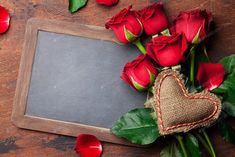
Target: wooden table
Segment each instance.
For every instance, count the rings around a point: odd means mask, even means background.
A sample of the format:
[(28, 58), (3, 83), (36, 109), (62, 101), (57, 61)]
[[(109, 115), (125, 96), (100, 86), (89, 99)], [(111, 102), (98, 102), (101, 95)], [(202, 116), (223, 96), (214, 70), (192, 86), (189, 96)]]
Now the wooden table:
[[(16, 128), (11, 122), (11, 113), (20, 59), (24, 37), (26, 21), (32, 17), (63, 20), (78, 23), (82, 23), (86, 24), (104, 26), (106, 19), (112, 16), (122, 8), (130, 4), (134, 4), (134, 9), (140, 8), (155, 0), (120, 0), (120, 2), (117, 6), (110, 8), (103, 7), (96, 4), (94, 0), (89, 0), (88, 5), (76, 14), (71, 15), (67, 10), (68, 0), (1, 0), (0, 3), (9, 10), (11, 17), (11, 29), (5, 34), (0, 36), (0, 121), (0, 157), (7, 157), (73, 157), (77, 156), (73, 149), (75, 139), (70, 137), (59, 136), (40, 132), (24, 130)], [(211, 38), (211, 49), (210, 54), (213, 58), (213, 61), (217, 61), (223, 56), (231, 54), (235, 52), (235, 0), (172, 0), (164, 1), (168, 16), (176, 15), (181, 10), (197, 8), (207, 9), (213, 13), (217, 29), (216, 33)], [(158, 142), (158, 143), (148, 148), (139, 148), (122, 146), (108, 143), (103, 143), (103, 157), (155, 157), (159, 156), (159, 151), (163, 146), (162, 142)], [(235, 157), (235, 146), (225, 143), (219, 135), (215, 127), (210, 135), (215, 146), (218, 156), (219, 157)], [(231, 122), (235, 127), (235, 121)]]

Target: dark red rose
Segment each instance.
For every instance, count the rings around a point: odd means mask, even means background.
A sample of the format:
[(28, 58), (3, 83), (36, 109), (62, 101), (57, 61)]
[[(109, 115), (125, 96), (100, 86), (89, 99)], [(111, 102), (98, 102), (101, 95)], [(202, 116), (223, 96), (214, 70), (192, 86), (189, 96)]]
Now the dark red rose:
[(97, 3), (102, 5), (111, 6), (117, 4), (119, 0), (96, 0)]
[(140, 21), (137, 17), (135, 12), (133, 11), (131, 11), (132, 6), (129, 6), (126, 10), (126, 8), (122, 10), (116, 15), (109, 20), (105, 25), (107, 29), (111, 28), (114, 32), (118, 39), (121, 43), (128, 43), (133, 41), (137, 39), (142, 33), (143, 29), (142, 25)]
[(145, 55), (141, 55), (132, 61), (127, 63), (124, 68), (122, 73), (121, 78), (123, 80), (130, 85), (135, 89), (139, 91), (143, 91), (149, 88), (153, 83), (155, 79), (158, 72), (153, 63), (151, 58)]
[(81, 157), (100, 157), (100, 156), (102, 152), (102, 147), (101, 143), (95, 136), (87, 134), (81, 134), (77, 137), (76, 142), (76, 144), (74, 149), (80, 156)]
[(166, 29), (167, 29), (168, 25), (168, 21), (163, 8), (163, 4), (161, 3), (155, 3), (139, 11), (138, 12), (139, 17), (143, 25), (145, 33), (152, 36), (157, 34)]
[(205, 89), (212, 90), (216, 88), (222, 83), (224, 78), (225, 72), (224, 66), (222, 64), (206, 63), (200, 63), (196, 79), (199, 81), (199, 82)]
[(3, 33), (7, 31), (9, 27), (10, 17), (8, 12), (4, 7), (0, 6), (0, 33)]
[(152, 42), (148, 43), (147, 46), (147, 54), (153, 59), (160, 65), (165, 67), (172, 66), (179, 64), (184, 58), (184, 54), (186, 51), (188, 47), (186, 38), (185, 38), (184, 34), (175, 34), (171, 36), (160, 36), (153, 38)]
[(181, 12), (174, 21), (172, 26), (171, 29), (172, 33), (179, 33), (183, 32), (185, 35), (189, 43), (198, 43), (197, 34), (199, 35), (199, 42), (205, 39), (205, 38), (209, 31), (212, 20), (213, 20), (212, 15), (211, 13), (207, 12), (204, 10), (198, 10), (198, 9), (196, 10)]

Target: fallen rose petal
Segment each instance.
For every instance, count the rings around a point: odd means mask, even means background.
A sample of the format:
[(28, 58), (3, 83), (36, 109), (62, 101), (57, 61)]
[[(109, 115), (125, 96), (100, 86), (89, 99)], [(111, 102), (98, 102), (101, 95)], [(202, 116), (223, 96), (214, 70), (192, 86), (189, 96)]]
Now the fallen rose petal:
[(103, 5), (108, 6), (112, 6), (118, 3), (119, 0), (96, 0), (97, 3)]
[(102, 147), (101, 143), (95, 136), (87, 134), (81, 134), (77, 137), (76, 141), (76, 145), (74, 149), (80, 156), (81, 157), (100, 157), (100, 156), (102, 152)]
[(3, 33), (7, 31), (9, 27), (10, 17), (8, 12), (4, 7), (0, 6), (0, 33)]
[(205, 88), (209, 90), (212, 90), (218, 87), (223, 81), (225, 73), (225, 70), (222, 64), (204, 63), (200, 63), (197, 75), (197, 79), (201, 85)]

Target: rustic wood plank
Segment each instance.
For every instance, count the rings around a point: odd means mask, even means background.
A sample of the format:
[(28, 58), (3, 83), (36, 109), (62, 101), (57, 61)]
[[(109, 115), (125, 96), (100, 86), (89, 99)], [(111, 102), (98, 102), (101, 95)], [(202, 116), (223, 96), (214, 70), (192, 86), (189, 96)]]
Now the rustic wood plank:
[[(11, 23), (11, 28), (6, 34), (0, 35), (0, 93), (0, 157), (39, 157), (43, 156), (52, 157), (62, 157), (66, 156), (73, 157), (77, 156), (73, 150), (74, 139), (73, 138), (54, 135), (19, 129), (12, 124), (10, 120), (12, 109), (13, 99), (15, 91), (20, 59), (23, 45), (25, 29), (27, 19), (34, 17), (46, 19), (54, 19), (72, 22), (76, 22), (85, 24), (103, 26), (105, 21), (114, 14), (121, 8), (125, 7), (132, 2), (135, 8), (139, 8), (157, 0), (120, 0), (120, 3), (116, 6), (109, 9), (109, 8), (97, 5), (94, 0), (89, 0), (88, 6), (72, 16), (67, 10), (67, 0), (56, 1), (54, 0), (9, 0), (5, 1), (1, 0), (1, 4), (9, 10), (12, 18)], [(231, 54), (235, 52), (235, 1), (231, 0), (200, 0), (196, 1), (186, 0), (164, 0), (167, 12), (171, 16), (176, 15), (180, 10), (196, 8), (197, 7), (212, 11), (218, 28), (220, 28), (215, 35), (211, 37), (211, 42), (210, 47), (213, 60), (216, 61), (223, 56)], [(107, 143), (103, 143), (104, 150), (103, 155), (105, 157), (119, 156), (124, 157), (147, 157), (145, 156), (154, 157), (159, 156), (159, 151), (164, 142), (160, 142), (149, 148), (139, 148), (116, 145)], [(211, 134), (212, 140), (217, 151), (218, 157), (228, 156), (229, 157), (235, 156), (235, 146), (225, 143), (219, 135), (214, 127)], [(235, 128), (235, 120), (232, 123)], [(204, 156), (208, 156), (206, 152)]]

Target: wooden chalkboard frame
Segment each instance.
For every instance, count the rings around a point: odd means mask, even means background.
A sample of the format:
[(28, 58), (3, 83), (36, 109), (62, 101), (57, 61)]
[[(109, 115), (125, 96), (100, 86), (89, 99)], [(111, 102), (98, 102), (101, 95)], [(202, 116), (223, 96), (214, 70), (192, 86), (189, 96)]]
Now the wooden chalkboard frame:
[(81, 124), (63, 121), (37, 117), (31, 116), (25, 114), (27, 105), (27, 99), (32, 72), (33, 65), (36, 48), (37, 41), (38, 31), (43, 31), (70, 35), (86, 37), (96, 39), (100, 39), (105, 40), (112, 41), (116, 42), (115, 38), (112, 32), (108, 31), (101, 27), (95, 26), (84, 25), (72, 23), (61, 21), (50, 20), (36, 19), (30, 19), (27, 23), (24, 46), (22, 55), (21, 59), (19, 72), (16, 89), (12, 114), (12, 121), (17, 127), (22, 128), (33, 130), (58, 134), (77, 137), (76, 136), (81, 133), (84, 133), (96, 135), (100, 140), (113, 143), (128, 145), (132, 145), (125, 140), (118, 138), (111, 133), (109, 129)]

